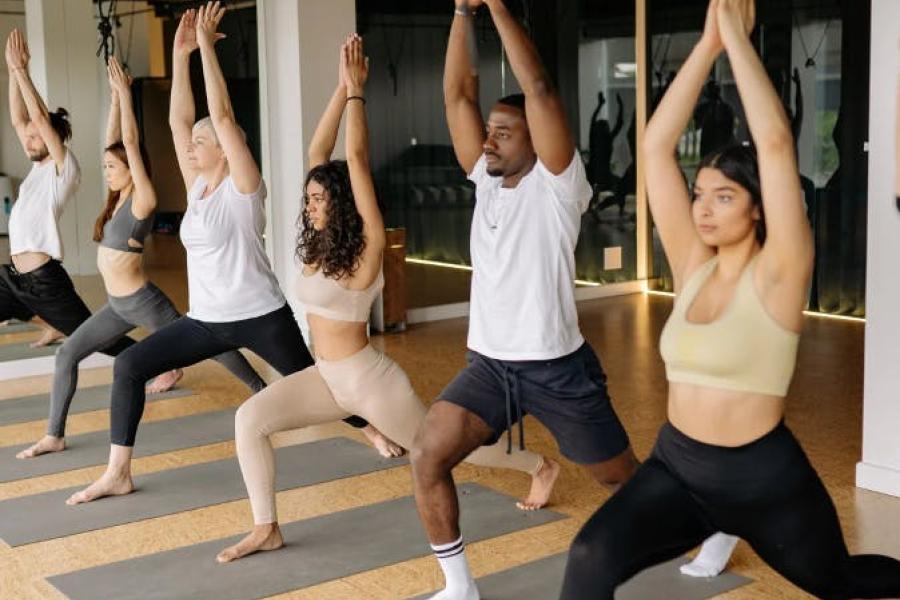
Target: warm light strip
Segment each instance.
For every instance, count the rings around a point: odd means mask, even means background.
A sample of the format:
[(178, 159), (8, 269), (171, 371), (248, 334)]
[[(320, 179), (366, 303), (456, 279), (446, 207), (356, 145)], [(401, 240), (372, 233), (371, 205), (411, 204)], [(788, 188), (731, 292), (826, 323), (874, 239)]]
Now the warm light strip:
[[(467, 271), (471, 272), (473, 270), (471, 266), (422, 259), (406, 257), (405, 261), (409, 263), (453, 269)], [(576, 280), (573, 282), (577, 285), (593, 287), (600, 287), (600, 283), (581, 280)]]
[[(803, 311), (804, 315), (820, 318), (837, 320), (864, 323), (866, 322), (865, 318), (854, 317), (841, 315), (835, 315), (812, 311)], [(653, 290), (645, 290), (646, 294), (651, 295), (669, 297), (674, 297), (674, 293), (670, 292)]]

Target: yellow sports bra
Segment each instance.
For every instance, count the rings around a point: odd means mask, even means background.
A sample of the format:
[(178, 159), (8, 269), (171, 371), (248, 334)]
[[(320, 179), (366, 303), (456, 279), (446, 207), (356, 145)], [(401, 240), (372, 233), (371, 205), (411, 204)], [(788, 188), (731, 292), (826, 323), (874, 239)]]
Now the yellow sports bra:
[(307, 312), (334, 320), (357, 322), (367, 322), (373, 302), (384, 287), (384, 275), (380, 272), (373, 283), (367, 288), (363, 290), (351, 290), (344, 287), (339, 281), (325, 276), (320, 269), (310, 275), (305, 275), (301, 269), (296, 282), (296, 296), (299, 301), (304, 304)]
[(669, 381), (744, 392), (764, 394), (782, 397), (786, 395), (795, 367), (799, 334), (782, 327), (767, 313), (755, 290), (752, 275), (758, 255), (750, 261), (742, 274), (731, 302), (717, 319), (709, 323), (699, 324), (688, 322), (686, 314), (704, 284), (714, 271), (717, 261), (716, 256), (700, 266), (687, 282), (676, 300), (671, 314), (662, 332), (660, 343), (660, 349)]

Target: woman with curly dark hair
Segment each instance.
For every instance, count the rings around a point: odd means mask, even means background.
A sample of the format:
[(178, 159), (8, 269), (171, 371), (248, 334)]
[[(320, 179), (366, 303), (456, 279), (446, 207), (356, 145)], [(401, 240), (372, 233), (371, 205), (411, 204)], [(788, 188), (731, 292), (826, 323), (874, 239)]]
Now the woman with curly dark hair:
[[(297, 253), (302, 268), (297, 277), (296, 294), (306, 307), (310, 329), (315, 343), (316, 365), (278, 381), (247, 401), (239, 410), (236, 420), (237, 453), (249, 495), (255, 525), (252, 531), (237, 544), (218, 553), (219, 562), (228, 562), (255, 552), (278, 549), (284, 544), (276, 516), (273, 449), (269, 436), (275, 432), (334, 421), (352, 414), (360, 415), (397, 443), (409, 448), (426, 411), (401, 367), (369, 344), (366, 328), (372, 302), (383, 287), (382, 255), (385, 244), (384, 224), (378, 207), (368, 161), (368, 136), (363, 88), (369, 72), (360, 36), (353, 34), (342, 47), (338, 86), (310, 144), (309, 157), (312, 168), (307, 176)], [(546, 504), (560, 466), (526, 450), (507, 454), (503, 442), (474, 451), (466, 460), (475, 464), (516, 469), (533, 475), (531, 493), (518, 507), (532, 511)], [(346, 131), (346, 162), (330, 160), (345, 107), (349, 116)]]

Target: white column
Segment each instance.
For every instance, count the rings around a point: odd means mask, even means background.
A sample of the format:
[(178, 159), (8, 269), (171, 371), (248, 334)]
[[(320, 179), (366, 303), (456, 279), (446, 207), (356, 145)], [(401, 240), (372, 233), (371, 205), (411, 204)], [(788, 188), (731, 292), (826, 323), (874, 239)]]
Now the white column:
[[(337, 83), (337, 62), (340, 45), (348, 33), (356, 30), (355, 0), (260, 0), (257, 5), (261, 107), (262, 169), (268, 188), (268, 202), (267, 249), (280, 283), (304, 328), (305, 324), (300, 307), (293, 299), (292, 288), (297, 269), (294, 257), (297, 219), (300, 211), (303, 179), (308, 168), (306, 150), (317, 123)], [(343, 138), (339, 136), (336, 155), (342, 155)]]
[(82, 167), (82, 182), (77, 195), (66, 208), (60, 223), (65, 251), (65, 265), (71, 274), (96, 274), (95, 256), (96, 252), (92, 238), (93, 224), (99, 212), (105, 191), (101, 170), (103, 105), (107, 103), (102, 62), (94, 55), (98, 44), (97, 25), (94, 19), (95, 7), (92, 0), (26, 0), (26, 34), (31, 54), (31, 74), (37, 88), (52, 111), (61, 106), (69, 111), (73, 129), (73, 138), (69, 144)]
[(894, 140), (897, 85), (900, 74), (900, 60), (898, 56), (898, 40), (900, 36), (900, 3), (895, 0), (873, 0), (870, 75), (868, 225), (867, 242), (865, 365), (863, 422), (863, 457), (857, 468), (857, 486), (875, 491), (900, 496), (900, 369), (898, 363), (900, 352), (900, 280), (897, 275), (900, 252), (900, 216), (895, 203), (894, 177), (896, 166)]

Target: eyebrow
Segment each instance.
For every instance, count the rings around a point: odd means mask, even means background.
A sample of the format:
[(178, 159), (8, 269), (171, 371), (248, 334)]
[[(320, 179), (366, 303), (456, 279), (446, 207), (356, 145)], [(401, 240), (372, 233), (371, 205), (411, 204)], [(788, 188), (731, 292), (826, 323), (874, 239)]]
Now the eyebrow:
[[(735, 192), (738, 190), (731, 186), (720, 186), (718, 187), (712, 188), (712, 191), (728, 191)], [(703, 191), (703, 188), (695, 185), (692, 189), (696, 192)]]

